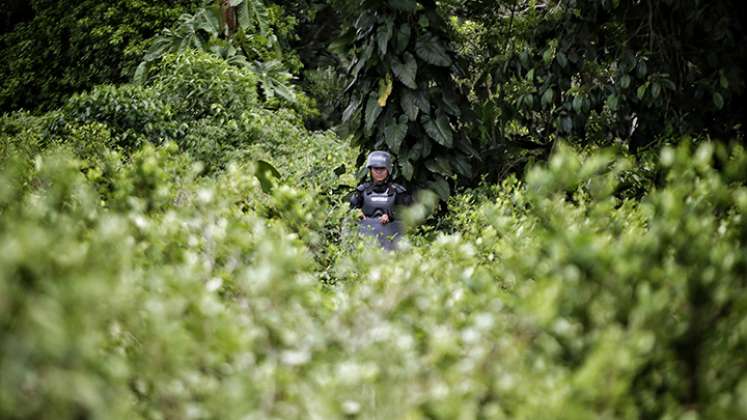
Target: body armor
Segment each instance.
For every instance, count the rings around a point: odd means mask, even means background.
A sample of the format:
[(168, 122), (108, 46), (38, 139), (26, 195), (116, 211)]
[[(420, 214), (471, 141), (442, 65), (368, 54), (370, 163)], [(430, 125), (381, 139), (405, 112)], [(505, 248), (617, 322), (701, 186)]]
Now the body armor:
[(387, 186), (384, 190), (378, 193), (373, 186), (362, 190), (362, 211), (366, 217), (377, 217), (387, 213), (391, 217), (393, 214), (396, 198), (396, 189), (391, 186)]

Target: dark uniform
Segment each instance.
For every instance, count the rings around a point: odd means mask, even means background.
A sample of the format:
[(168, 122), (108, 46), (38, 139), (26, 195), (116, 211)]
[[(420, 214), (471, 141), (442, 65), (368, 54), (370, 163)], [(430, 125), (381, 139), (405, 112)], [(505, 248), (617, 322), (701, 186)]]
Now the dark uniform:
[[(349, 199), (351, 208), (361, 208), (364, 218), (360, 221), (359, 230), (362, 234), (377, 237), (380, 245), (385, 249), (392, 250), (396, 248), (396, 243), (403, 232), (402, 225), (395, 212), (395, 206), (406, 206), (412, 204), (412, 196), (404, 187), (397, 183), (389, 182), (378, 184), (367, 182), (358, 186)], [(383, 224), (377, 219), (384, 214), (388, 215), (389, 223)]]

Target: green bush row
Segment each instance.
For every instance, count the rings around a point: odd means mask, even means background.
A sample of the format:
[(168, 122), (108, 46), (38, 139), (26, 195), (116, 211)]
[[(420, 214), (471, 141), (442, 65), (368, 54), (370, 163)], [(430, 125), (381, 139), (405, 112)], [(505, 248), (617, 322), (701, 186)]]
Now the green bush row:
[[(126, 154), (103, 146), (85, 160), (71, 144), (48, 147), (29, 158), (14, 148), (3, 162), (0, 186), (0, 345), (0, 408), (3, 417), (282, 418), (316, 417), (409, 418), (699, 418), (743, 417), (747, 411), (747, 383), (744, 379), (747, 307), (746, 269), (747, 155), (741, 145), (728, 148), (707, 143), (663, 149), (657, 164), (663, 180), (638, 202), (615, 195), (631, 164), (613, 153), (580, 154), (562, 146), (545, 166), (533, 167), (522, 182), (513, 178), (453, 197), (444, 225), (451, 232), (420, 230), (394, 255), (363, 246), (349, 231), (353, 224), (343, 207), (331, 207), (322, 190), (281, 184), (266, 193), (253, 175), (252, 161), (231, 164), (207, 177), (193, 158), (169, 141), (162, 145), (145, 144)], [(106, 127), (89, 124), (73, 134), (82, 143), (107, 138)], [(288, 176), (292, 182), (328, 164), (315, 148), (303, 170)], [(273, 156), (301, 161), (286, 149)]]

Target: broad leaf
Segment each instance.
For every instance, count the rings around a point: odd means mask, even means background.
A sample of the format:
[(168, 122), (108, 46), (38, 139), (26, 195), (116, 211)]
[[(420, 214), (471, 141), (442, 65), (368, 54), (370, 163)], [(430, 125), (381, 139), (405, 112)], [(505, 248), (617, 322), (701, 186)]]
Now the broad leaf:
[(460, 154), (456, 154), (451, 161), (457, 172), (461, 175), (465, 177), (472, 177), (472, 167), (468, 159), (464, 155)]
[(395, 58), (392, 61), (392, 70), (397, 78), (406, 86), (412, 89), (416, 89), (417, 85), (415, 80), (417, 71), (417, 64), (415, 58), (409, 53), (404, 53), (404, 63)]
[(713, 102), (715, 106), (718, 110), (722, 109), (724, 105), (724, 100), (722, 95), (718, 92), (714, 92), (713, 95)]
[(415, 97), (415, 101), (418, 107), (424, 113), (429, 114), (431, 110), (431, 106), (427, 96), (426, 92), (421, 90), (417, 92), (414, 96)]
[(445, 176), (449, 176), (453, 175), (452, 167), (448, 160), (442, 156), (436, 156), (436, 157), (425, 162), (425, 167), (431, 172), (440, 174)]
[(352, 74), (355, 78), (363, 67), (367, 64), (371, 57), (373, 53), (374, 49), (374, 44), (372, 40), (369, 40), (358, 59), (358, 61), (353, 70)]
[(402, 176), (409, 182), (412, 178), (414, 172), (414, 168), (412, 164), (409, 160), (400, 160), (399, 165), (401, 172)]
[(379, 106), (377, 96), (374, 94), (370, 95), (366, 105), (365, 114), (365, 132), (370, 133), (376, 120), (381, 113), (383, 109)]
[(554, 97), (554, 91), (552, 88), (548, 88), (543, 94), (541, 99), (541, 103), (543, 107), (547, 107), (551, 105), (553, 101)]
[(436, 175), (432, 181), (427, 181), (427, 187), (436, 193), (442, 200), (446, 201), (450, 194), (450, 188), (447, 181), (443, 177)]
[(433, 65), (447, 67), (451, 65), (452, 61), (443, 45), (439, 41), (438, 39), (430, 34), (427, 34), (422, 36), (417, 40), (415, 50), (416, 48), (416, 54), (425, 61)]
[(409, 43), (411, 35), (411, 29), (408, 23), (403, 23), (397, 31), (395, 40), (396, 44), (396, 51), (398, 54), (403, 52), (407, 47)]
[(443, 109), (449, 114), (458, 117), (461, 115), (461, 111), (451, 95), (445, 91), (442, 96), (442, 102), (444, 107)]
[(379, 50), (382, 57), (386, 55), (387, 51), (387, 47), (389, 42), (392, 37), (393, 33), (393, 22), (392, 18), (388, 18), (384, 25), (379, 26), (376, 38)]
[(448, 148), (453, 148), (453, 134), (446, 115), (440, 114), (435, 120), (426, 115), (422, 116), (423, 127), (428, 135), (438, 143)]
[(416, 121), (419, 112), (419, 108), (416, 103), (416, 97), (411, 91), (407, 89), (403, 89), (400, 101), (400, 105), (410, 121)]
[(393, 153), (398, 154), (401, 145), (407, 134), (408, 128), (408, 120), (406, 116), (402, 115), (396, 123), (393, 119), (384, 129), (384, 137), (387, 145)]
[(280, 180), (281, 176), (279, 172), (273, 165), (266, 161), (262, 160), (258, 160), (256, 163), (255, 174), (256, 178), (259, 180), (262, 190), (266, 193), (270, 193), (276, 183)]

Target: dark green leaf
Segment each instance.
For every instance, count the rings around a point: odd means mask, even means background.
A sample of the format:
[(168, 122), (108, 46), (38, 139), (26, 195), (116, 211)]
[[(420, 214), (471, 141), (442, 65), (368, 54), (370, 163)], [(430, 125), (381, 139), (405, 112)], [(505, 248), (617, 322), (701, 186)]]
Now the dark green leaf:
[(568, 62), (566, 55), (561, 51), (559, 53), (558, 51), (556, 58), (558, 62), (559, 65), (563, 68), (565, 68)]
[(571, 133), (573, 126), (573, 122), (570, 116), (563, 116), (565, 117), (561, 117), (561, 122), (560, 120), (562, 130), (567, 133)]
[(393, 22), (392, 18), (388, 18), (384, 25), (379, 26), (376, 37), (379, 50), (381, 56), (385, 56), (387, 51), (387, 47), (389, 42), (392, 37), (393, 33)]
[(465, 177), (472, 177), (472, 166), (466, 156), (460, 154), (456, 154), (452, 161), (451, 161), (454, 166), (459, 174)]
[(649, 84), (650, 83), (646, 82), (637, 89), (637, 96), (640, 100), (641, 99), (644, 97)]
[(408, 52), (404, 54), (404, 63), (395, 58), (392, 61), (392, 70), (395, 76), (406, 86), (412, 89), (416, 89), (417, 85), (415, 80), (417, 71), (417, 64), (415, 58)]
[(408, 158), (414, 160), (419, 160), (423, 156), (424, 144), (430, 141), (426, 138), (420, 138), (413, 146), (408, 152)]
[(453, 171), (451, 165), (447, 159), (441, 156), (436, 156), (435, 158), (427, 160), (425, 163), (425, 167), (431, 172), (446, 176), (450, 176), (453, 175)]
[(396, 51), (398, 54), (403, 52), (407, 47), (409, 43), (411, 34), (411, 29), (408, 23), (404, 23), (398, 28), (396, 35)]
[(376, 120), (381, 113), (382, 109), (378, 103), (378, 98), (376, 94), (370, 95), (366, 105), (365, 114), (365, 132), (370, 133)]
[(401, 145), (407, 134), (408, 128), (408, 119), (406, 115), (401, 115), (398, 122), (392, 121), (384, 128), (384, 136), (386, 143), (390, 150), (396, 154), (398, 154)]
[(642, 78), (646, 76), (647, 72), (647, 65), (645, 61), (644, 60), (640, 60), (637, 67), (637, 73), (639, 78)]
[(367, 64), (371, 57), (373, 53), (374, 49), (374, 44), (372, 40), (369, 41), (364, 48), (362, 53), (358, 59), (358, 61), (353, 70), (352, 74), (355, 78), (362, 68)]
[(411, 91), (407, 89), (403, 89), (400, 101), (400, 105), (407, 116), (411, 121), (415, 121), (418, 115), (419, 109), (417, 105), (415, 95)]
[(578, 95), (574, 97), (572, 104), (572, 106), (575, 112), (580, 113), (582, 112), (583, 106), (583, 100), (582, 96)]
[(400, 160), (399, 165), (401, 172), (402, 176), (409, 182), (412, 178), (414, 171), (413, 165), (411, 164), (409, 160)]
[(458, 117), (461, 115), (461, 111), (454, 100), (451, 94), (444, 92), (442, 98), (442, 100), (444, 107), (443, 109), (449, 114)]
[(428, 135), (438, 143), (448, 148), (453, 147), (453, 134), (446, 115), (440, 114), (435, 120), (430, 118), (427, 114), (421, 117), (423, 123), (423, 127)]
[(543, 94), (541, 99), (541, 103), (543, 107), (547, 107), (552, 104), (554, 97), (554, 92), (552, 88), (548, 88)]
[(451, 65), (452, 61), (448, 55), (446, 49), (437, 38), (430, 34), (425, 34), (418, 39), (416, 43), (416, 53), (420, 58), (429, 63), (434, 65), (447, 67)]
[(415, 94), (415, 101), (418, 107), (422, 112), (427, 114), (430, 113), (431, 107), (430, 103), (425, 92), (421, 90)]
[(608, 108), (612, 111), (616, 111), (618, 108), (618, 102), (619, 100), (618, 96), (614, 94), (610, 94), (606, 100)]
[(631, 77), (629, 75), (625, 74), (620, 80), (620, 85), (622, 89), (627, 89), (629, 86), (631, 81)]
[(276, 183), (281, 177), (279, 171), (271, 164), (263, 160), (259, 160), (256, 162), (255, 175), (260, 183), (262, 190), (266, 193), (270, 193)]
[(442, 177), (437, 175), (434, 180), (426, 182), (427, 187), (436, 193), (442, 200), (446, 201), (450, 194), (450, 188), (447, 181)]
[(722, 95), (718, 92), (714, 92), (713, 95), (713, 102), (717, 109), (719, 110), (723, 108), (724, 104), (724, 100)]
[(657, 83), (653, 83), (651, 86), (651, 94), (654, 99), (658, 98), (658, 97), (660, 93), (661, 86)]

